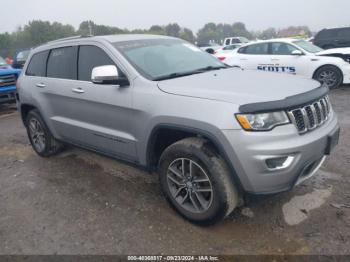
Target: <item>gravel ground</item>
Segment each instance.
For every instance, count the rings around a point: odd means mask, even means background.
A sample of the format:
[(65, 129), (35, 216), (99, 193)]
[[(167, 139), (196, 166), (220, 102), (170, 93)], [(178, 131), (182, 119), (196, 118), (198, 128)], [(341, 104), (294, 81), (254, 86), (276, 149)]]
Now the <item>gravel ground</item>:
[(45, 159), (38, 157), (32, 150), (18, 114), (12, 107), (0, 106), (0, 254), (157, 254), (227, 254), (350, 254), (350, 113), (350, 91), (348, 87), (332, 91), (331, 99), (338, 114), (342, 131), (340, 144), (315, 177), (289, 192), (267, 197), (251, 197), (245, 206), (236, 210), (232, 216), (216, 226), (204, 228), (195, 226), (185, 221), (170, 208), (160, 194), (156, 174), (152, 175), (114, 160), (79, 149), (71, 148), (56, 157)]

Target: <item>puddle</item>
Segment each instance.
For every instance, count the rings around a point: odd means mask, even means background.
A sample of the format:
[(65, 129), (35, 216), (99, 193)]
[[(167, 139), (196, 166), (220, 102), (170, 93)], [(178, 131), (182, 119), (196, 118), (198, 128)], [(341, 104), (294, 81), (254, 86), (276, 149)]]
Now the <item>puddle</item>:
[(282, 208), (285, 222), (289, 225), (293, 226), (299, 224), (308, 218), (310, 211), (316, 209), (320, 207), (325, 203), (326, 199), (330, 197), (332, 193), (332, 187), (326, 189), (317, 189), (310, 193), (300, 196), (296, 196), (291, 199), (288, 203), (284, 204)]

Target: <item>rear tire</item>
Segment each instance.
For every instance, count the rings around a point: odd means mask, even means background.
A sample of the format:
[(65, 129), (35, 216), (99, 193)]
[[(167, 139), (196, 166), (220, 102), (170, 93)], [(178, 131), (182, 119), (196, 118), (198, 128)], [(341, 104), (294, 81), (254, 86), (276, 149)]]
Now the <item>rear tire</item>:
[(55, 139), (48, 128), (40, 114), (38, 110), (33, 110), (28, 113), (26, 120), (26, 127), (28, 136), (32, 146), (34, 150), (39, 156), (44, 157), (49, 157), (54, 155), (60, 152), (63, 148), (63, 144)]
[(228, 167), (225, 162), (210, 145), (207, 140), (200, 138), (188, 138), (175, 143), (168, 147), (162, 154), (159, 165), (159, 170), (160, 182), (164, 195), (173, 208), (181, 215), (188, 220), (196, 224), (203, 225), (211, 225), (223, 219), (227, 216), (235, 209), (239, 202), (239, 195), (233, 181)]
[(211, 48), (207, 48), (209, 49), (206, 49), (206, 52), (213, 55), (215, 52), (215, 50)]
[(336, 67), (331, 65), (327, 65), (318, 69), (315, 73), (313, 78), (323, 84), (324, 82), (329, 88), (330, 89), (334, 89), (340, 86), (343, 82), (343, 75), (341, 71)]

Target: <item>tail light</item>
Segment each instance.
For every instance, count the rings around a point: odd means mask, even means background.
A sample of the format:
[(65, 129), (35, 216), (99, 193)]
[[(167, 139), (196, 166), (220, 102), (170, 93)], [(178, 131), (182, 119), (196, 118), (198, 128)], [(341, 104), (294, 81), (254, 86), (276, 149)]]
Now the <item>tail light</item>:
[(221, 61), (223, 61), (227, 58), (225, 57), (219, 57), (217, 58)]

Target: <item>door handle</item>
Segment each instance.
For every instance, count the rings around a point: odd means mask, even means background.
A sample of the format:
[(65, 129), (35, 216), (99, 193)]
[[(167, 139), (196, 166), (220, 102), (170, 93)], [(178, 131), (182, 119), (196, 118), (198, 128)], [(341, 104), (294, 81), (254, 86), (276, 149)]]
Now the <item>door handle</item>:
[(280, 61), (280, 59), (271, 59), (271, 61)]
[(39, 88), (45, 88), (46, 86), (46, 85), (42, 83), (39, 83), (35, 85)]
[(81, 88), (74, 88), (71, 90), (75, 93), (81, 94), (86, 92)]

